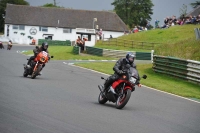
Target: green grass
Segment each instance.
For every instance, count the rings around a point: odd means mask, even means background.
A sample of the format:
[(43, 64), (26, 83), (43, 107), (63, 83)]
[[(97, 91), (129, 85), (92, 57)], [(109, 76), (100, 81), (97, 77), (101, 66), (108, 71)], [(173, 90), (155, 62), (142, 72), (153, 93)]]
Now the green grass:
[[(155, 73), (152, 69), (152, 64), (137, 64), (137, 68), (141, 77), (144, 73), (145, 74), (149, 77), (146, 80), (142, 79), (141, 82), (144, 85), (160, 90), (174, 94), (185, 97), (190, 98), (195, 98), (200, 99), (200, 86), (196, 84), (191, 83), (184, 80), (175, 78), (170, 76), (164, 75), (157, 73)], [(113, 74), (113, 70), (112, 69), (115, 63), (106, 63), (104, 62), (103, 64), (98, 62), (94, 63), (79, 63), (75, 64), (75, 65), (91, 69), (102, 72), (108, 74)]]
[[(98, 56), (93, 56), (85, 54), (78, 55), (74, 54), (73, 54), (72, 50), (73, 52), (73, 47), (69, 46), (49, 46), (49, 48), (48, 49), (51, 56), (53, 56), (55, 57), (51, 59), (54, 60), (112, 60), (117, 58), (106, 57)], [(29, 55), (33, 54), (32, 50), (25, 52), (24, 53), (24, 54)]]
[[(184, 25), (180, 26), (174, 26), (167, 29), (157, 29), (141, 32), (135, 33), (128, 35), (124, 35), (118, 38), (119, 39), (123, 39), (123, 40), (139, 42), (157, 43), (154, 48), (155, 53), (154, 54), (158, 55), (167, 56), (171, 56), (180, 58), (200, 61), (200, 51), (199, 53), (200, 45), (200, 40), (197, 41), (196, 38), (194, 30), (196, 28), (200, 28), (200, 25)], [(121, 46), (115, 46), (114, 44), (110, 45), (106, 45), (101, 43), (101, 41), (94, 46), (101, 48), (115, 49), (122, 50), (139, 51), (143, 51), (145, 52), (149, 50), (141, 49), (128, 48)]]

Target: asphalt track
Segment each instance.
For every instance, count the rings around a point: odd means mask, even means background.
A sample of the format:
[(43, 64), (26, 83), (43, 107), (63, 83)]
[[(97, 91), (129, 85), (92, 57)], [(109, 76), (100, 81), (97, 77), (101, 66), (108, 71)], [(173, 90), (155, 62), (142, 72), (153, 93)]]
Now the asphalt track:
[(104, 82), (99, 78), (102, 76), (107, 77), (107, 75), (69, 65), (70, 61), (50, 61), (43, 70), (43, 75), (35, 78), (37, 79), (25, 78), (23, 76), (23, 65), (28, 57), (16, 52), (17, 51), (29, 50), (33, 48), (32, 46), (13, 46), (12, 50), (0, 49), (0, 133), (200, 133), (200, 103), (192, 101), (157, 91), (144, 87), (136, 89), (127, 105), (121, 110), (116, 109), (113, 103), (107, 103), (104, 105), (100, 105), (97, 100), (98, 99), (99, 91), (97, 87), (98, 84), (102, 84)]

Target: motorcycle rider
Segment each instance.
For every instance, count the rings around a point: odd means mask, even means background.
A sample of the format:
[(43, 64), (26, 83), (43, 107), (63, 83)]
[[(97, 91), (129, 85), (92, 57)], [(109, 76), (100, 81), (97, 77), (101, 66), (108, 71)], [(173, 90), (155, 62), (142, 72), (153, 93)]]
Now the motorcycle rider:
[[(50, 58), (50, 57), (48, 49), (48, 43), (47, 42), (43, 42), (41, 47), (35, 46), (37, 47), (33, 50), (34, 56), (31, 56), (28, 61), (27, 64), (28, 65), (30, 65), (31, 60), (34, 60), (36, 58), (37, 54), (41, 52), (42, 51), (44, 51), (48, 53), (49, 60)], [(41, 70), (46, 66), (44, 65), (46, 64), (43, 65)], [(39, 74), (41, 75), (41, 71), (40, 72)]]
[[(130, 66), (136, 69), (136, 65), (134, 63), (135, 55), (133, 53), (129, 52), (130, 53), (127, 53), (125, 58), (121, 58), (118, 60), (113, 68), (113, 69), (115, 72), (114, 74), (107, 78), (104, 84), (104, 88), (103, 92), (107, 92), (105, 91), (109, 89), (107, 88), (111, 85), (112, 85), (113, 82), (117, 80), (120, 76), (121, 75), (125, 73), (123, 70), (125, 69), (127, 64), (130, 64)], [(132, 88), (132, 91), (136, 90), (134, 89), (136, 88)], [(141, 87), (141, 84), (138, 84), (139, 87)]]
[(12, 42), (13, 41), (9, 40), (8, 44), (8, 48), (9, 46), (11, 50), (12, 47)]
[(0, 41), (0, 49), (4, 49), (3, 43)]

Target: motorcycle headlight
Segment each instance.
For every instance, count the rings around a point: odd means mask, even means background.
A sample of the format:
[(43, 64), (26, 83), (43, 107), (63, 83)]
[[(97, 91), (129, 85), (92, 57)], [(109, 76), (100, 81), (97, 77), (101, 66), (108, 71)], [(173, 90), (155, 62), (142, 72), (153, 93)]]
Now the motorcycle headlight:
[(137, 79), (136, 79), (133, 77), (131, 77), (129, 81), (133, 84), (135, 84)]
[(41, 62), (45, 62), (45, 57), (41, 57), (40, 60)]

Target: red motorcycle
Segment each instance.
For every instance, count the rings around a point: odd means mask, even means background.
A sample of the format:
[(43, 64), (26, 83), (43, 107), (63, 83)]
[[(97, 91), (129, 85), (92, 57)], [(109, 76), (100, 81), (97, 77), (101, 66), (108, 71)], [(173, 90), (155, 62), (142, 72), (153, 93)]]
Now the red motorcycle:
[[(36, 58), (30, 62), (30, 65), (25, 65), (24, 63), (24, 71), (23, 76), (26, 77), (29, 75), (31, 75), (31, 77), (33, 80), (36, 76), (40, 75), (39, 73), (41, 70), (44, 64), (48, 62), (50, 59), (50, 56), (49, 58), (48, 53), (44, 51), (41, 51), (41, 52), (37, 54)], [(52, 56), (51, 56), (52, 59), (54, 57)]]
[[(132, 66), (131, 68), (129, 64), (127, 65), (126, 66), (126, 70), (122, 70), (125, 72), (124, 74), (120, 76), (120, 78), (113, 83), (107, 90), (108, 91), (103, 92), (103, 85), (98, 85), (100, 92), (98, 99), (98, 101), (100, 104), (104, 104), (108, 101), (110, 101), (114, 103), (116, 103), (116, 108), (118, 109), (122, 109), (128, 102), (131, 96), (131, 94), (136, 85), (141, 86), (141, 85), (139, 82), (139, 76), (138, 71), (134, 68)], [(141, 77), (145, 79), (148, 77), (145, 75), (144, 75)], [(105, 78), (102, 77), (100, 78), (105, 80)]]

